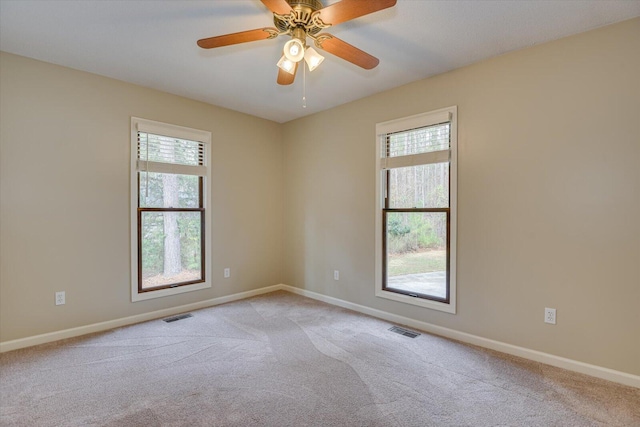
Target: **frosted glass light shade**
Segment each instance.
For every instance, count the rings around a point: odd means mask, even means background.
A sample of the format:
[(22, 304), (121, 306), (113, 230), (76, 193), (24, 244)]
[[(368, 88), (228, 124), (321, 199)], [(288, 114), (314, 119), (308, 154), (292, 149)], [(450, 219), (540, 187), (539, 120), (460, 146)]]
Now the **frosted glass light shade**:
[(304, 44), (299, 40), (294, 38), (284, 44), (284, 54), (286, 58), (293, 62), (298, 62), (303, 59), (305, 53)]
[(310, 71), (312, 71), (316, 68), (323, 62), (325, 58), (319, 54), (314, 49), (310, 47), (306, 49), (304, 56), (306, 62), (308, 66)]
[(277, 64), (278, 67), (287, 72), (290, 74), (294, 74), (295, 68), (295, 63), (287, 58), (283, 55), (280, 59)]

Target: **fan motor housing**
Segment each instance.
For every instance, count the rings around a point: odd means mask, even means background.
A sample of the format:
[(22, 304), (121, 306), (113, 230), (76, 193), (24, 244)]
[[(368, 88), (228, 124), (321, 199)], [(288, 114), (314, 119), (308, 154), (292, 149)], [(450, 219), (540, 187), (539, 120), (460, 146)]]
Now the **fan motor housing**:
[(292, 13), (288, 15), (279, 15), (274, 13), (274, 23), (277, 29), (282, 32), (291, 31), (296, 28), (304, 28), (306, 34), (314, 35), (326, 27), (312, 18), (313, 13), (323, 8), (324, 6), (320, 0), (286, 0), (292, 8)]
[(324, 6), (320, 0), (286, 0), (292, 8), (296, 6), (305, 6), (310, 8), (314, 11), (322, 9)]

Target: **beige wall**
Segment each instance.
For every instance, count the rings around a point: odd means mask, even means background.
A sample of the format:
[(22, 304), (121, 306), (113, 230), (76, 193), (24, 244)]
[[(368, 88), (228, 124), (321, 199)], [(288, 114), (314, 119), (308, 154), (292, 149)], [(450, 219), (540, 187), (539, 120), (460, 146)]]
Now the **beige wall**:
[[(181, 305), (281, 283), (282, 206), (283, 192), (281, 125), (276, 123), (141, 87), (8, 54), (2, 53), (0, 59), (0, 201), (0, 341), (7, 341)], [(135, 116), (205, 130), (212, 132), (212, 255), (213, 288), (144, 302), (130, 303), (129, 171), (130, 165), (130, 116)], [(66, 290), (66, 305), (55, 307), (54, 291)], [(224, 267), (232, 268), (232, 278), (222, 279)]]
[[(638, 375), (640, 369), (640, 18), (503, 56), (363, 99), (331, 110), (284, 124), (285, 206), (284, 283), (392, 313), (519, 346)], [(375, 123), (445, 107), (458, 105), (459, 132), (458, 255), (458, 314), (452, 315), (374, 297), (374, 254)], [(543, 323), (544, 307), (556, 307), (558, 324), (553, 326)], [(333, 269), (340, 269), (340, 282), (332, 280)]]
[[(0, 342), (195, 302), (281, 282), (433, 324), (633, 374), (640, 375), (640, 71), (640, 19), (634, 20), (503, 56), (282, 125), (156, 91), (3, 53), (0, 59)], [(457, 104), (459, 129), (458, 314), (452, 315), (374, 297), (374, 251), (375, 123)], [(213, 289), (131, 304), (129, 279), (129, 122), (130, 115), (211, 131), (213, 135)], [(542, 322), (544, 306), (558, 309), (558, 324), (553, 327)], [(67, 305), (58, 307), (53, 304), (55, 290), (67, 291)], [(232, 267), (232, 279), (222, 280), (222, 268)], [(340, 282), (333, 281), (333, 269), (341, 270)]]

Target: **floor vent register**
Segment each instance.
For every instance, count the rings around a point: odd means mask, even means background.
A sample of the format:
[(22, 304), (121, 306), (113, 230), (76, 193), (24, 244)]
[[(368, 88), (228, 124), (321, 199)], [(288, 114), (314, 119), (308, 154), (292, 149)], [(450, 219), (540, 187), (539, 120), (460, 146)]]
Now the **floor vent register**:
[(170, 317), (163, 319), (163, 321), (168, 323), (173, 322), (187, 318), (193, 317), (192, 314), (188, 314), (190, 313), (186, 314), (183, 314)]
[(412, 338), (416, 338), (416, 337), (421, 335), (422, 334), (400, 327), (396, 326), (392, 326), (389, 330), (396, 333)]

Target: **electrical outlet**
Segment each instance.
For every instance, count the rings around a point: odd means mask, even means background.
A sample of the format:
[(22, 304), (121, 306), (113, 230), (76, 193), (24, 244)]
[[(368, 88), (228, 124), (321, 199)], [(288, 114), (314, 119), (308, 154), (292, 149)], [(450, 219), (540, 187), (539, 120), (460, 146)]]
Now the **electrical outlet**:
[(60, 292), (55, 292), (55, 305), (64, 305), (66, 301), (65, 291), (58, 291)]
[(552, 308), (545, 308), (545, 313), (544, 322), (547, 323), (552, 324), (556, 324), (556, 309)]
[(334, 270), (334, 280), (338, 281), (339, 279), (339, 272), (338, 270)]
[(230, 276), (230, 268), (225, 268), (224, 271), (224, 278), (229, 278)]

